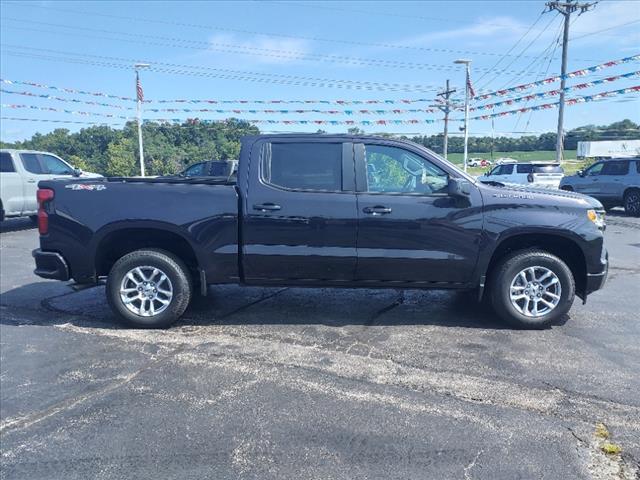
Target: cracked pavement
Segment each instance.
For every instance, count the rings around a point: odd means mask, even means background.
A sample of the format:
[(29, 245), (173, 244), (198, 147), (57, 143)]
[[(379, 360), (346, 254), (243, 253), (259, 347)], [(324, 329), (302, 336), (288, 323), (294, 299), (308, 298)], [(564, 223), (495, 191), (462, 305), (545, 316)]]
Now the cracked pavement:
[[(35, 278), (30, 251), (37, 246), (37, 233), (26, 220), (12, 220), (0, 226), (0, 479), (168, 478), (190, 479), (351, 478), (390, 479), (456, 478), (471, 479), (555, 478), (572, 479), (638, 478), (640, 451), (640, 307), (640, 220), (612, 213), (606, 235), (612, 265), (606, 289), (591, 295), (586, 306), (577, 301), (566, 319), (546, 331), (511, 330), (461, 292), (210, 287), (208, 297), (197, 299), (179, 324), (167, 331), (127, 330), (114, 323), (101, 287), (75, 291), (65, 284)], [(611, 442), (622, 447), (622, 455), (605, 455), (594, 433), (598, 421), (607, 426)]]

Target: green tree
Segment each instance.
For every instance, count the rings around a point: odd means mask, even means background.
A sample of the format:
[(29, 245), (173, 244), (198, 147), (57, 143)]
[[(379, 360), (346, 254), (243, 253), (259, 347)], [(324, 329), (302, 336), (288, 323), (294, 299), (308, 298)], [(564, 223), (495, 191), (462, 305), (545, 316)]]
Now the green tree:
[(134, 145), (132, 139), (122, 139), (118, 141), (110, 143), (107, 148), (107, 159), (105, 173), (109, 176), (130, 176), (139, 174), (137, 166), (136, 156), (134, 152)]

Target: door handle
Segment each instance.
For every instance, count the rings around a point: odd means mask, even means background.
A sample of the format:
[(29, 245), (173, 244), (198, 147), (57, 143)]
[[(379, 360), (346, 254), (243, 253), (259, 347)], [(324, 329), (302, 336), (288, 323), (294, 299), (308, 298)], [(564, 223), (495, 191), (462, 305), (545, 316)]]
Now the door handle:
[(379, 206), (368, 207), (364, 207), (363, 210), (364, 213), (374, 215), (381, 215), (388, 214), (392, 212), (392, 209), (390, 208), (378, 205)]
[(36, 183), (36, 180), (34, 179), (29, 179), (28, 178), (27, 183)]
[(266, 203), (262, 204), (254, 204), (252, 209), (264, 212), (271, 211), (277, 211), (281, 209), (281, 206), (276, 204), (270, 203)]

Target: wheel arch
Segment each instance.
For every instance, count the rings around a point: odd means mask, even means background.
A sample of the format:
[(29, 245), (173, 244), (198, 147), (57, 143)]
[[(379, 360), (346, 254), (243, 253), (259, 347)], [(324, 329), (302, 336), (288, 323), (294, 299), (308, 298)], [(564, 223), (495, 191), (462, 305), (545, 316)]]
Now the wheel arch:
[(195, 250), (187, 239), (180, 233), (155, 224), (150, 225), (131, 227), (113, 228), (101, 235), (95, 246), (95, 268), (97, 277), (107, 275), (115, 262), (124, 255), (133, 251), (146, 248), (164, 250), (173, 254), (182, 260), (193, 274), (197, 272), (201, 264)]
[(538, 232), (514, 233), (502, 238), (496, 243), (484, 270), (484, 278), (489, 285), (496, 266), (505, 255), (515, 251), (535, 248), (546, 251), (556, 256), (566, 263), (573, 275), (576, 287), (576, 293), (583, 295), (586, 289), (587, 275), (587, 266), (586, 257), (583, 250), (578, 242), (570, 236), (555, 232), (537, 231)]

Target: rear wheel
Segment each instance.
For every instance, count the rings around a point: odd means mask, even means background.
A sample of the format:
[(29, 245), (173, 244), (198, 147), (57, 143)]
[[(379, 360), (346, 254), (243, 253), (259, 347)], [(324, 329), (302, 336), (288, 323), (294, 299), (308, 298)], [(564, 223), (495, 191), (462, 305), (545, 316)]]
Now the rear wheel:
[(556, 256), (541, 250), (532, 249), (512, 253), (501, 260), (497, 266), (492, 277), (491, 300), (495, 311), (507, 322), (519, 328), (544, 329), (569, 310), (575, 297), (575, 282), (571, 271), (567, 265)]
[(560, 186), (560, 190), (572, 192), (574, 191), (573, 187), (566, 185), (561, 187)]
[(632, 216), (636, 217), (640, 216), (640, 190), (636, 189), (631, 189), (625, 193), (624, 198), (624, 207), (626, 214)]
[(182, 261), (171, 253), (160, 250), (137, 250), (122, 257), (113, 265), (107, 280), (106, 291), (109, 304), (116, 315), (127, 325), (139, 328), (166, 328), (179, 319), (186, 309), (192, 296), (192, 285), (188, 270)]

